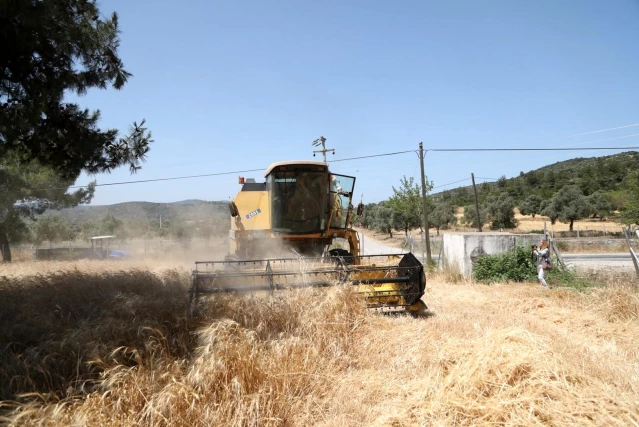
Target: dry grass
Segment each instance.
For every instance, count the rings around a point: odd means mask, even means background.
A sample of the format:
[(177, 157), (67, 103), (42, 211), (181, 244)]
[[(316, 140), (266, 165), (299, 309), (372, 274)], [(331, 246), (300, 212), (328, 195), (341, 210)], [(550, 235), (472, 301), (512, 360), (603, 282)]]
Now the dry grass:
[(424, 299), (436, 314), (424, 319), (379, 316), (366, 311), (362, 302), (345, 287), (284, 293), (274, 299), (222, 296), (205, 304), (197, 319), (186, 316), (187, 273), (180, 271), (109, 271), (95, 267), (93, 272), (71, 271), (34, 276), (26, 273), (0, 278), (2, 343), (12, 343), (0, 349), (4, 419), (9, 425), (285, 425), (523, 425), (631, 425), (639, 422), (639, 352), (635, 344), (639, 331), (639, 296), (623, 282), (584, 293), (559, 289), (548, 290), (532, 284), (484, 286), (461, 280), (451, 285), (444, 273), (429, 275), (429, 287)]
[(589, 239), (587, 241), (569, 240), (571, 241), (565, 240), (559, 241), (559, 249), (561, 252), (574, 253), (628, 253), (628, 247), (626, 241), (623, 239), (618, 239), (617, 241)]
[[(563, 223), (558, 221), (552, 226), (548, 217), (536, 215), (534, 219), (530, 216), (525, 216), (520, 214), (518, 209), (515, 207), (515, 219), (518, 220), (519, 224), (517, 229), (522, 231), (543, 230), (544, 222), (546, 222), (547, 230), (550, 231), (551, 227), (556, 232), (569, 230), (569, 223)], [(610, 221), (602, 221), (597, 218), (588, 218), (586, 219), (578, 220), (574, 222), (573, 227), (574, 232), (578, 229), (582, 231), (594, 230), (610, 232), (622, 232), (622, 224)]]
[[(78, 271), (84, 273), (113, 273), (122, 271), (135, 270), (160, 273), (170, 269), (175, 269), (179, 271), (189, 271), (195, 268), (194, 260), (198, 258), (194, 256), (190, 258), (184, 256), (177, 258), (173, 257), (168, 259), (158, 260), (147, 258), (137, 258), (126, 260), (107, 260), (103, 261), (86, 259), (73, 261), (56, 260), (52, 261), (40, 261), (34, 262), (30, 260), (22, 262), (16, 262), (4, 264), (0, 263), (0, 280), (4, 277), (9, 278), (42, 274)], [(217, 259), (224, 258), (218, 256)]]

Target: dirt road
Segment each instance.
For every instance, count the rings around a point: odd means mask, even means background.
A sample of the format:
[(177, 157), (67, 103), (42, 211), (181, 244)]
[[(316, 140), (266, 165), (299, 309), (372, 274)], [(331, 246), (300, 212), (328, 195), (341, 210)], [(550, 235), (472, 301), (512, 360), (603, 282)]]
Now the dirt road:
[(360, 246), (364, 255), (369, 255), (390, 254), (401, 253), (403, 249), (383, 244), (372, 238), (370, 236), (360, 232), (360, 237), (361, 239)]

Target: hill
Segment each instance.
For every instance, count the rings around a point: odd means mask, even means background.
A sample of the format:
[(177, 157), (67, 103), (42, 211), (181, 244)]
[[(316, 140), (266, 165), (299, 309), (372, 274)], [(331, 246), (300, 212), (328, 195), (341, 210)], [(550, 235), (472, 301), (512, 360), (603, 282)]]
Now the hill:
[[(552, 164), (527, 172), (520, 172), (519, 176), (510, 178), (503, 176), (493, 183), (483, 183), (478, 186), (478, 196), (481, 202), (492, 194), (498, 194), (505, 191), (519, 203), (529, 196), (535, 194), (545, 199), (550, 197), (557, 191), (566, 185), (577, 185), (586, 196), (601, 190), (613, 196), (626, 189), (626, 183), (625, 179), (629, 172), (639, 169), (639, 152), (631, 151), (613, 155), (587, 158), (577, 158)], [(473, 203), (472, 185), (440, 192), (435, 194), (439, 198), (450, 201), (459, 206)]]
[[(86, 206), (79, 206), (59, 211), (58, 213), (71, 224), (97, 220), (108, 213), (122, 220), (133, 220), (140, 221), (159, 220), (160, 216), (164, 221), (176, 218), (186, 221), (195, 221), (218, 215), (228, 211), (228, 203), (223, 201), (186, 200), (173, 203), (127, 202), (110, 205)], [(47, 211), (44, 215), (54, 213), (57, 211)]]

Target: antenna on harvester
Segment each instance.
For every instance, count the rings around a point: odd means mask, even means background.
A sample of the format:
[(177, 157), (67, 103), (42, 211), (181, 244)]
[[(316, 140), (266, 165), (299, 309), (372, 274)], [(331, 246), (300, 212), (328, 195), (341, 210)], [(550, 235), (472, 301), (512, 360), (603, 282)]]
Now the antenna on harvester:
[(336, 150), (328, 148), (330, 149), (325, 148), (326, 137), (320, 136), (320, 138), (319, 138), (314, 141), (313, 142), (312, 146), (317, 146), (321, 145), (323, 149), (313, 151), (313, 156), (315, 157), (317, 152), (318, 153), (322, 153), (323, 155), (323, 160), (325, 164), (326, 162), (326, 153), (331, 151), (334, 156)]

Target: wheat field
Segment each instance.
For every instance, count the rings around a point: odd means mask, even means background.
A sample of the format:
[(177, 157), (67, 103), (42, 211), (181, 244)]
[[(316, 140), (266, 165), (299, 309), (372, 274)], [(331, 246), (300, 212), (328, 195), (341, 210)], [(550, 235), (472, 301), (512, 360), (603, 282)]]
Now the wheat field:
[(566, 289), (546, 289), (534, 284), (479, 285), (438, 274), (429, 275), (425, 300), (433, 314), (423, 318), (380, 315), (369, 311), (349, 287), (285, 292), (273, 298), (243, 298), (226, 295), (205, 302), (195, 318), (187, 316), (188, 271), (185, 267), (88, 261), (68, 266), (60, 263), (17, 263), (0, 269), (1, 328), (0, 372), (2, 421), (8, 425), (199, 426), (427, 426), (472, 425), (639, 425), (639, 351), (635, 342), (639, 332), (639, 296), (629, 285), (631, 278), (607, 278), (608, 286), (583, 292)]

